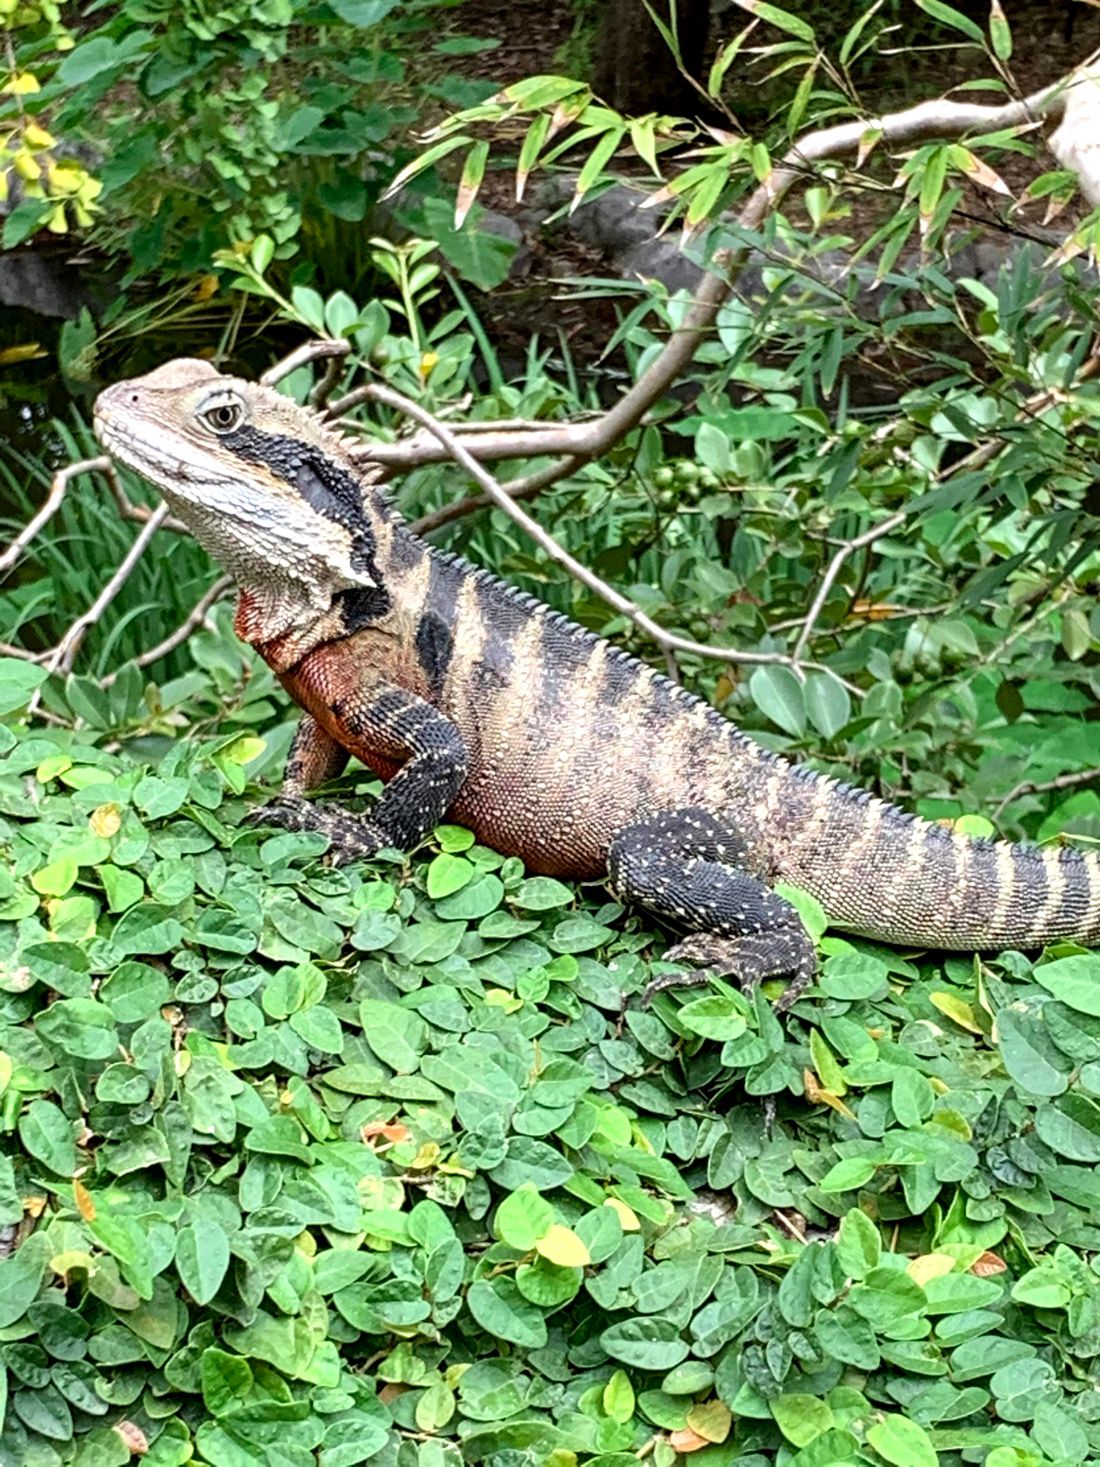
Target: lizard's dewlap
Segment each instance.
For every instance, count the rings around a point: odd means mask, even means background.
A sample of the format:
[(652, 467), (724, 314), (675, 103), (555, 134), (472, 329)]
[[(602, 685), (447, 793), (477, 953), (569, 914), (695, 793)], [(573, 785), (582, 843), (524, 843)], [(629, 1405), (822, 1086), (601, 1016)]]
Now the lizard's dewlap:
[[(218, 375), (206, 362), (177, 361), (102, 393), (95, 411), (103, 445), (158, 486), (192, 530), (242, 585), (237, 629), (267, 660), (305, 711), (287, 767), (280, 823), (326, 829), (338, 855), (417, 843), (445, 814), (471, 827), (484, 842), (544, 873), (586, 878), (608, 876), (612, 889), (699, 935), (692, 949), (747, 981), (780, 971), (807, 982), (814, 963), (795, 911), (767, 888), (779, 879), (813, 892), (838, 927), (897, 944), (965, 950), (1034, 947), (1060, 936), (1100, 944), (1100, 856), (967, 839), (767, 753), (699, 699), (506, 583), (415, 538), (383, 500), (330, 424), (269, 388)], [(369, 822), (303, 801), (303, 793), (339, 771), (352, 753), (389, 782)]]

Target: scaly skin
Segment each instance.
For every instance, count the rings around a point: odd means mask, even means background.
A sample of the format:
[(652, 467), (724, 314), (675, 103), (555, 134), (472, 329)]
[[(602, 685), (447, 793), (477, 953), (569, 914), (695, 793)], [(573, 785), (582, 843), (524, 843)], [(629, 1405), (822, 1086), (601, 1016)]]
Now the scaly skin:
[[(282, 799), (268, 813), (286, 826), (324, 829), (345, 858), (415, 843), (446, 814), (538, 873), (600, 879), (689, 931), (679, 954), (751, 981), (778, 972), (794, 974), (788, 1002), (813, 973), (813, 952), (792, 908), (767, 888), (782, 880), (813, 893), (839, 928), (895, 944), (962, 950), (1035, 948), (1059, 937), (1100, 944), (1100, 858), (1071, 850), (969, 840), (766, 752), (694, 695), (484, 571), (418, 541), (385, 503), (337, 430), (270, 389), (217, 374), (208, 364), (184, 359), (105, 391), (96, 404), (97, 430), (106, 449), (149, 479), (242, 587), (236, 630), (261, 653), (305, 712), (288, 764)], [(369, 820), (308, 804), (305, 792), (338, 772), (352, 754), (388, 782)]]

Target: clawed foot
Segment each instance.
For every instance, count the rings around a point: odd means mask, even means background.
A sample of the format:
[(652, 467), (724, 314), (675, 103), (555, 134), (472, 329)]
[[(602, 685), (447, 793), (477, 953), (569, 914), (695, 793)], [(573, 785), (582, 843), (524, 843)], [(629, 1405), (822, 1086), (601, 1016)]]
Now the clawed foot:
[(285, 795), (249, 812), (245, 818), (249, 824), (275, 827), (287, 831), (311, 831), (325, 835), (329, 841), (328, 859), (335, 865), (367, 859), (393, 844), (385, 832), (368, 820), (335, 806), (320, 806), (302, 797)]
[(707, 983), (714, 977), (734, 977), (744, 991), (749, 991), (765, 978), (790, 974), (790, 980), (774, 1006), (779, 1013), (791, 1007), (812, 980), (816, 971), (816, 953), (813, 943), (802, 927), (731, 937), (700, 933), (690, 935), (666, 951), (666, 961), (690, 964), (694, 970), (685, 974), (667, 974), (654, 979), (643, 992), (642, 1003), (646, 1007), (658, 992), (669, 988), (693, 986)]

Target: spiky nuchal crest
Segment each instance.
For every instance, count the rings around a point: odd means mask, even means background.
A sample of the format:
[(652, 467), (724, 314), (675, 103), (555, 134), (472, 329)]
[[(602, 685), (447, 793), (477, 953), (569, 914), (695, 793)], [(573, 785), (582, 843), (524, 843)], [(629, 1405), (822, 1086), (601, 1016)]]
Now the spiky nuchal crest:
[(347, 453), (348, 441), (318, 414), (268, 387), (222, 374), (204, 360), (181, 358), (104, 390), (94, 404), (96, 436), (113, 456), (151, 481), (199, 541), (261, 605), (272, 636), (325, 609), (340, 591), (378, 585), (373, 553), (376, 536), (375, 500), (369, 491), (370, 475)]

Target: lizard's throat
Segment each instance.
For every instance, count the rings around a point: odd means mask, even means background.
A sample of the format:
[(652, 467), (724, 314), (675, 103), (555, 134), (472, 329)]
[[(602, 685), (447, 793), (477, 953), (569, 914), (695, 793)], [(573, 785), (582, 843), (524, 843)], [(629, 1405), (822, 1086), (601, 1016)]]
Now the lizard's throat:
[(235, 621), (236, 634), (252, 645), (259, 647), (288, 639), (296, 646), (303, 638), (310, 641), (310, 633), (331, 609), (331, 599), (320, 606), (305, 598), (302, 587), (291, 580), (273, 581), (255, 585), (239, 580), (240, 596)]
[[(201, 545), (232, 577), (256, 609), (255, 629), (265, 640), (309, 625), (329, 610), (336, 595), (344, 589), (375, 585), (348, 532), (321, 520), (299, 526), (292, 518), (243, 517), (226, 511), (213, 515), (196, 513), (196, 506), (186, 498), (163, 488), (164, 497), (185, 522)], [(259, 639), (250, 633), (248, 641)]]

